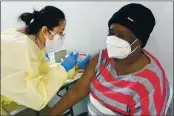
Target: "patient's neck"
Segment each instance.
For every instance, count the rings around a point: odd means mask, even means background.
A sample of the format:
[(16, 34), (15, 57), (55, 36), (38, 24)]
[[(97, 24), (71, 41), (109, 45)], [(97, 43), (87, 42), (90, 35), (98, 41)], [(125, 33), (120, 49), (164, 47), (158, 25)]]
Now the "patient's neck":
[(140, 50), (137, 51), (129, 55), (127, 58), (123, 59), (114, 59), (115, 63), (118, 65), (122, 66), (126, 66), (126, 67), (133, 64), (134, 63), (140, 58), (141, 58), (141, 57), (143, 54), (144, 53)]

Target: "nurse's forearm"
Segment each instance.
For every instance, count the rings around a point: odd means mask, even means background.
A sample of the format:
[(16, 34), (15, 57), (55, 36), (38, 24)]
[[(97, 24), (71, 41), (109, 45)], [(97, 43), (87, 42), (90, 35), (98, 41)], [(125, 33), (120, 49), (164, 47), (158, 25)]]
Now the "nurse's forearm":
[(51, 109), (50, 116), (59, 116), (63, 113), (68, 109), (78, 102), (86, 96), (87, 96), (89, 92), (88, 89), (84, 89), (84, 87), (82, 87), (80, 83), (81, 83), (80, 80), (73, 86), (73, 87), (68, 90), (70, 91), (67, 91), (60, 101)]

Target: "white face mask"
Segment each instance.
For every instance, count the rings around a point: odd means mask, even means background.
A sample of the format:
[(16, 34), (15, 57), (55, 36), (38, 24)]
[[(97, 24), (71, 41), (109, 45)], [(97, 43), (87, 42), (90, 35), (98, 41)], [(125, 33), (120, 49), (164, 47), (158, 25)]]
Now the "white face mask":
[(49, 31), (53, 34), (51, 35), (54, 35), (54, 39), (53, 37), (53, 40), (48, 39), (45, 35), (46, 40), (45, 49), (46, 53), (51, 53), (52, 52), (59, 51), (63, 46), (64, 41), (63, 36), (59, 35), (60, 34), (55, 34), (55, 35), (52, 33), (54, 32)]
[(115, 36), (107, 36), (106, 44), (109, 58), (110, 58), (124, 59), (125, 58), (136, 50), (139, 46), (137, 46), (132, 52), (131, 49), (131, 45), (135, 43), (137, 40), (137, 39), (130, 45), (128, 42), (122, 39)]

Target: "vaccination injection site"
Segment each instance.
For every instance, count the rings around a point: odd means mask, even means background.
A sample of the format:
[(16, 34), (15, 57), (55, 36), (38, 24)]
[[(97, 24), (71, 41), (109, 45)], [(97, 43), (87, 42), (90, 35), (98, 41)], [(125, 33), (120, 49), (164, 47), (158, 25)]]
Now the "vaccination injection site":
[(1, 111), (1, 116), (174, 116), (173, 107), (173, 1), (110, 1), (104, 1), (1, 1)]

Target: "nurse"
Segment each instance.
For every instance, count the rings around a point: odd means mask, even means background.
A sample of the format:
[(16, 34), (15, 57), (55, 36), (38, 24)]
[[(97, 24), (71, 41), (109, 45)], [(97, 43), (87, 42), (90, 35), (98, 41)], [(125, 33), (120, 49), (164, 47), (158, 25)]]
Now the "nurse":
[(20, 15), (19, 20), (23, 21), (26, 25), (25, 28), (16, 29), (14, 28), (1, 33), (1, 58), (2, 63), (1, 67), (2, 71), (1, 80), (1, 94), (15, 102), (33, 109), (38, 110), (42, 109), (53, 97), (59, 89), (64, 83), (68, 76), (68, 72), (75, 67), (82, 69), (84, 69), (89, 59), (89, 56), (85, 57), (81, 62), (77, 62), (78, 53), (71, 53), (60, 65), (58, 64), (54, 66), (50, 67), (48, 62), (44, 54), (56, 51), (60, 49), (63, 45), (63, 41), (65, 26), (66, 21), (64, 13), (59, 9), (55, 7), (51, 6), (45, 6), (42, 10), (38, 11), (34, 11), (33, 13), (24, 13)]

